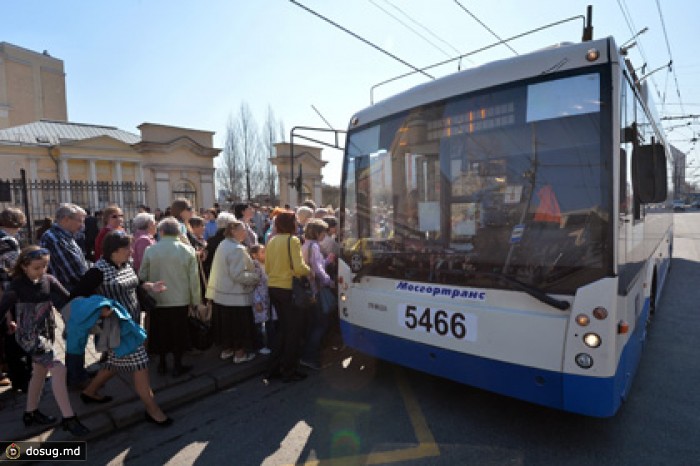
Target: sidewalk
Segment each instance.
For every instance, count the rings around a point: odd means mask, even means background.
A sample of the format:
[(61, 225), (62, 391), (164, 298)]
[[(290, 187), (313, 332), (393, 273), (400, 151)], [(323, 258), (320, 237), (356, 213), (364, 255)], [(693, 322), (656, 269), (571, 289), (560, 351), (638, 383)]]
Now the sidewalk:
[[(169, 374), (161, 375), (156, 372), (157, 357), (153, 357), (149, 365), (150, 381), (157, 402), (166, 413), (176, 407), (188, 402), (230, 387), (242, 381), (262, 374), (266, 366), (267, 357), (259, 355), (252, 361), (235, 365), (230, 358), (223, 362), (219, 357), (220, 349), (212, 348), (204, 352), (188, 352), (183, 359), (184, 364), (193, 366), (192, 371), (176, 379)], [(84, 439), (90, 439), (139, 422), (144, 422), (144, 407), (133, 388), (132, 376), (128, 374), (116, 374), (99, 393), (115, 398), (109, 404), (84, 404), (79, 397), (80, 391), (69, 391), (72, 406), (79, 418), (92, 432)], [(7, 441), (27, 440), (32, 441), (56, 441), (77, 439), (57, 425), (45, 430), (42, 426), (25, 427), (21, 419), (26, 405), (26, 395), (0, 387), (0, 440)], [(61, 414), (51, 392), (51, 382), (47, 380), (41, 397), (40, 410), (44, 413), (61, 419)], [(63, 326), (61, 319), (57, 318), (56, 340), (54, 349), (59, 359), (64, 360), (65, 342), (61, 337)], [(99, 357), (90, 340), (86, 353), (86, 363), (90, 369), (97, 369)], [(173, 364), (170, 357), (170, 369)]]

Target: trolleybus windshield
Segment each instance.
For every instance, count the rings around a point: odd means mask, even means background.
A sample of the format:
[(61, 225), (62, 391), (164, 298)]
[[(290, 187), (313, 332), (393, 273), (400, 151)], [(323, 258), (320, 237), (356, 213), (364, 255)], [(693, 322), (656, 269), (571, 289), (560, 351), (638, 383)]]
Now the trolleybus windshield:
[(610, 92), (600, 74), (589, 70), (585, 73), (522, 83), (460, 96), (410, 110), (361, 127), (349, 132), (344, 171), (343, 258), (358, 272), (389, 278), (506, 288), (503, 281), (492, 277), (508, 276), (524, 284), (551, 292), (572, 293), (576, 288), (611, 273), (610, 194), (612, 175), (611, 151)]

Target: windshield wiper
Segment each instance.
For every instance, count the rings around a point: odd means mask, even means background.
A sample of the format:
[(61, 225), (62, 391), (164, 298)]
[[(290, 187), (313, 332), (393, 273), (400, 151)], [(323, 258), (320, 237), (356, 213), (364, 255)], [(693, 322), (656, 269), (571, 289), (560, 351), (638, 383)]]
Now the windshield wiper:
[[(544, 303), (563, 311), (569, 309), (570, 303), (566, 301), (557, 299), (550, 296), (540, 289), (531, 285), (526, 284), (510, 276), (496, 272), (469, 271), (464, 274), (469, 275), (476, 275), (488, 277), (507, 283), (514, 289), (522, 291)], [(352, 280), (355, 284), (361, 282), (362, 278), (376, 270), (380, 261), (376, 260), (369, 264), (363, 264), (360, 269), (355, 274)]]
[(544, 303), (563, 311), (569, 309), (570, 303), (566, 301), (557, 299), (550, 296), (540, 289), (531, 285), (526, 284), (514, 278), (502, 273), (494, 272), (487, 272), (474, 271), (465, 273), (468, 274), (484, 276), (494, 278), (510, 285), (516, 289), (524, 292)]

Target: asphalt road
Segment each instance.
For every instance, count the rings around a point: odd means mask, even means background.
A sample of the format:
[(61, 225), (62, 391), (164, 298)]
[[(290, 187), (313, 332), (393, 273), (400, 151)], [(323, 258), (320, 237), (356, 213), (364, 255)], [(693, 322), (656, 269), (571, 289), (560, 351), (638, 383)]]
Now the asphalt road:
[(89, 464), (198, 464), (267, 465), (288, 464), (527, 465), (700, 465), (700, 365), (699, 361), (700, 301), (700, 213), (676, 213), (674, 252), (671, 273), (650, 330), (642, 358), (629, 398), (613, 419), (596, 419), (565, 413), (514, 400), (349, 353), (339, 354), (339, 362), (299, 383), (263, 385), (258, 378), (170, 413), (177, 422), (165, 430), (145, 423), (88, 444)]

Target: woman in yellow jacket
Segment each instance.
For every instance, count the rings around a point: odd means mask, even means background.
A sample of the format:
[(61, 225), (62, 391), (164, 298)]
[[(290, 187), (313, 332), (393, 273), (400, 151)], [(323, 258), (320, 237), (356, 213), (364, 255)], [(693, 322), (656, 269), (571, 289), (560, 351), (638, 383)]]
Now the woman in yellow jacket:
[(277, 234), (267, 243), (267, 257), (265, 265), (265, 271), (268, 276), (268, 286), (271, 303), (277, 311), (279, 327), (276, 343), (271, 354), (268, 372), (268, 378), (281, 377), (283, 382), (293, 382), (305, 379), (306, 375), (298, 370), (298, 364), (301, 348), (301, 341), (305, 319), (301, 311), (293, 305), (292, 294), (292, 276), (307, 276), (311, 270), (303, 261), (300, 241), (294, 234), (296, 230), (296, 221), (295, 214), (289, 210), (276, 215), (274, 222), (275, 229)]

